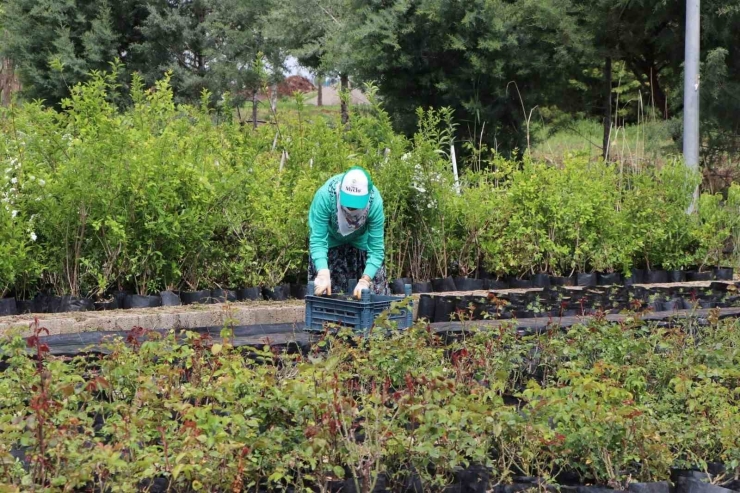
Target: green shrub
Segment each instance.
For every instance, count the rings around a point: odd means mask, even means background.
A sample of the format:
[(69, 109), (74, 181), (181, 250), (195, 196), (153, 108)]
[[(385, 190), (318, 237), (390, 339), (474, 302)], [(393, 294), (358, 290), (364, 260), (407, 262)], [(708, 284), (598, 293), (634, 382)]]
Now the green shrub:
[(740, 245), (738, 186), (730, 188), (726, 199), (702, 194), (697, 214), (686, 215), (697, 179), (679, 161), (641, 170), (591, 161), (584, 155), (570, 155), (558, 167), (530, 160), (514, 163), (480, 148), (472, 170), (460, 169), (459, 185), (455, 183), (449, 156), (455, 125), (451, 109), (418, 110), (418, 131), (409, 139), (393, 131), (387, 112), (378, 104), (354, 114), (348, 129), (319, 118), (314, 122), (297, 100), (295, 113), (277, 114), (269, 124), (252, 129), (230, 120), (222, 121), (209, 108), (207, 91), (200, 106), (176, 105), (167, 77), (148, 90), (134, 77), (130, 93), (132, 106), (123, 110), (114, 105), (109, 95), (116, 91), (117, 74), (94, 74), (86, 84), (75, 86), (59, 112), (32, 102), (4, 109), (0, 121), (0, 152), (7, 171), (2, 186), (7, 208), (0, 213), (3, 259), (0, 290), (29, 297), (35, 290), (52, 288), (58, 294), (103, 296), (115, 288), (133, 289), (142, 294), (177, 288), (191, 289), (271, 284), (305, 278), (307, 267), (307, 211), (316, 190), (330, 177), (354, 165), (366, 166), (384, 197), (386, 221), (386, 263), (390, 278), (409, 276), (420, 279), (451, 275), (472, 275), (482, 266), (497, 275), (545, 273), (560, 275), (596, 270), (629, 272), (630, 267), (681, 268), (697, 263), (707, 267), (725, 262), (728, 239)]
[[(383, 330), (361, 337), (346, 331), (325, 336), (306, 356), (265, 348), (234, 348), (228, 326), (218, 339), (190, 332), (161, 334), (140, 329), (103, 341), (104, 354), (92, 359), (90, 353), (73, 358), (50, 356), (44, 342), (45, 331), (36, 326), (28, 339), (14, 334), (0, 337), (0, 349), (7, 367), (0, 375), (0, 484), (11, 490), (97, 488), (114, 491), (136, 491), (155, 478), (169, 479), (171, 490), (314, 489), (328, 490), (331, 482), (342, 478), (356, 484), (357, 491), (370, 491), (383, 473), (393, 492), (415, 471), (424, 491), (436, 491), (451, 483), (457, 470), (472, 465), (488, 468), (491, 486), (510, 482), (514, 476), (535, 476), (543, 482), (540, 486), (555, 489), (563, 471), (577, 474), (578, 482), (623, 491), (631, 481), (668, 481), (672, 467), (705, 469), (709, 462), (723, 461), (727, 477), (713, 477), (713, 483), (738, 477), (740, 453), (737, 351), (740, 341), (737, 320), (713, 323), (697, 332), (648, 326), (639, 321), (614, 324), (592, 320), (586, 325), (524, 337), (513, 330), (489, 331), (470, 326), (466, 337), (446, 344), (423, 323), (405, 331)], [(25, 449), (28, 469), (14, 455)]]

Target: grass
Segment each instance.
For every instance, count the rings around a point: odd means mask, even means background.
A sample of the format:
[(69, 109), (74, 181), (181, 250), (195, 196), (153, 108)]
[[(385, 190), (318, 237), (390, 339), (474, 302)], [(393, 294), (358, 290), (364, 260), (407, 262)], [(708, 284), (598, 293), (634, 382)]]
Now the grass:
[[(681, 152), (673, 139), (672, 134), (675, 121), (651, 121), (643, 123), (612, 128), (610, 151), (610, 159), (636, 167), (640, 167), (647, 164), (660, 164)], [(540, 124), (532, 131), (532, 155), (536, 160), (554, 163), (562, 162), (565, 157), (576, 153), (588, 155), (592, 160), (599, 160), (602, 155), (603, 126), (601, 122), (595, 120), (581, 119), (562, 125), (555, 126)], [(280, 99), (278, 103), (277, 117), (296, 117), (301, 110), (303, 119), (314, 121), (321, 119), (333, 123), (340, 122), (340, 105), (315, 106), (306, 102), (317, 96), (315, 91), (304, 95), (302, 105), (293, 97)], [(268, 100), (258, 102), (258, 121), (271, 122), (274, 120)], [(247, 103), (240, 110), (242, 122), (251, 122), (251, 103)]]
[[(315, 120), (323, 118), (329, 121), (338, 121), (340, 118), (340, 105), (325, 105), (320, 107), (306, 103), (316, 96), (316, 92), (308, 93), (303, 96), (302, 113), (304, 119), (311, 120)], [(277, 107), (277, 114), (278, 120), (282, 115), (297, 116), (302, 107), (295, 98), (280, 98)], [(268, 100), (258, 102), (258, 121), (263, 121), (270, 122), (274, 120), (269, 104)], [(242, 107), (238, 113), (235, 110), (235, 117), (238, 118), (240, 113), (242, 122), (251, 122), (252, 116), (252, 106), (250, 101)]]
[[(612, 127), (609, 158), (637, 167), (650, 163), (659, 163), (680, 152), (672, 136), (674, 121), (655, 121), (628, 126)], [(599, 122), (594, 120), (578, 120), (557, 129), (544, 125), (538, 127), (532, 135), (536, 143), (532, 150), (532, 154), (535, 159), (554, 163), (561, 162), (566, 155), (576, 153), (584, 153), (595, 160), (602, 156), (603, 125)]]

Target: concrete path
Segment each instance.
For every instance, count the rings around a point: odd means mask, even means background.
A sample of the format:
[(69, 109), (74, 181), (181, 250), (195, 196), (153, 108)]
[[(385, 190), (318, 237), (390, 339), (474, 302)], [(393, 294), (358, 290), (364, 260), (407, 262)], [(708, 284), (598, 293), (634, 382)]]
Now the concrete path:
[[(325, 106), (339, 106), (341, 103), (339, 92), (336, 87), (324, 87), (322, 94), (322, 104)], [(370, 104), (368, 98), (359, 89), (353, 89), (350, 93), (350, 105), (366, 105)], [(307, 104), (317, 106), (318, 104), (318, 96), (308, 99)]]
[[(266, 345), (283, 349), (289, 346), (300, 347), (318, 339), (322, 335), (303, 332), (303, 322), (291, 324), (274, 324), (239, 326), (233, 328), (233, 344), (238, 347), (250, 346), (259, 347)], [(463, 322), (431, 323), (431, 328), (437, 333), (450, 335), (463, 334), (474, 329), (490, 330), (505, 326), (523, 335), (534, 334), (551, 329), (566, 329), (580, 323), (587, 323), (592, 317), (565, 317), (556, 319), (540, 318), (513, 320), (498, 320)], [(126, 337), (127, 332), (122, 331), (114, 332), (91, 332), (55, 335), (44, 338), (52, 354), (70, 356), (86, 351), (106, 353), (105, 340), (114, 337)], [(740, 307), (709, 310), (685, 310), (639, 314), (623, 314), (607, 315), (606, 320), (616, 323), (637, 317), (647, 323), (672, 323), (690, 319), (701, 325), (707, 324), (712, 317), (720, 319), (740, 318)], [(197, 333), (208, 334), (216, 341), (221, 339), (221, 326), (194, 328)], [(166, 329), (158, 332), (165, 333)]]
[(120, 331), (127, 331), (134, 327), (141, 327), (151, 329), (190, 329), (206, 327), (240, 326), (270, 324), (290, 324), (303, 322), (305, 315), (305, 304), (301, 301), (295, 300), (283, 302), (254, 302), (150, 308), (146, 309), (78, 312), (47, 314), (31, 314), (0, 318), (0, 336), (13, 330), (19, 330), (24, 335), (30, 334), (32, 324), (37, 320), (39, 326), (48, 329), (51, 335), (68, 334), (95, 331), (107, 332)]

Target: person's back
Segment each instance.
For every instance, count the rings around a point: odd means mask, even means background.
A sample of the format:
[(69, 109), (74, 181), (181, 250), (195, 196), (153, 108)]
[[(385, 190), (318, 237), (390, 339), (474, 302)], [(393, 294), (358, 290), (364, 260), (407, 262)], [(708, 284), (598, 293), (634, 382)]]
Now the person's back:
[(363, 289), (371, 289), (378, 294), (388, 294), (388, 288), (384, 265), (384, 231), (385, 221), (382, 196), (373, 185), (369, 175), (363, 168), (355, 167), (345, 173), (333, 176), (316, 192), (309, 213), (309, 279), (314, 278), (315, 294), (331, 294), (332, 284), (346, 291), (351, 279), (359, 279), (354, 294), (358, 297)]

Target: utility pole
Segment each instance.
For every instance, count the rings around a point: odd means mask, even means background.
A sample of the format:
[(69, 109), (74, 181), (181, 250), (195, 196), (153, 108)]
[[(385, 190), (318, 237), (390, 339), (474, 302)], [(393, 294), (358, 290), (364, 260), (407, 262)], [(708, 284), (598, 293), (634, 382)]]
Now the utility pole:
[[(686, 18), (684, 84), (684, 118), (683, 151), (685, 163), (692, 171), (699, 171), (700, 134), (699, 129), (700, 61), (700, 0), (686, 0)], [(693, 212), (696, 208), (699, 190), (697, 186), (689, 212)]]

